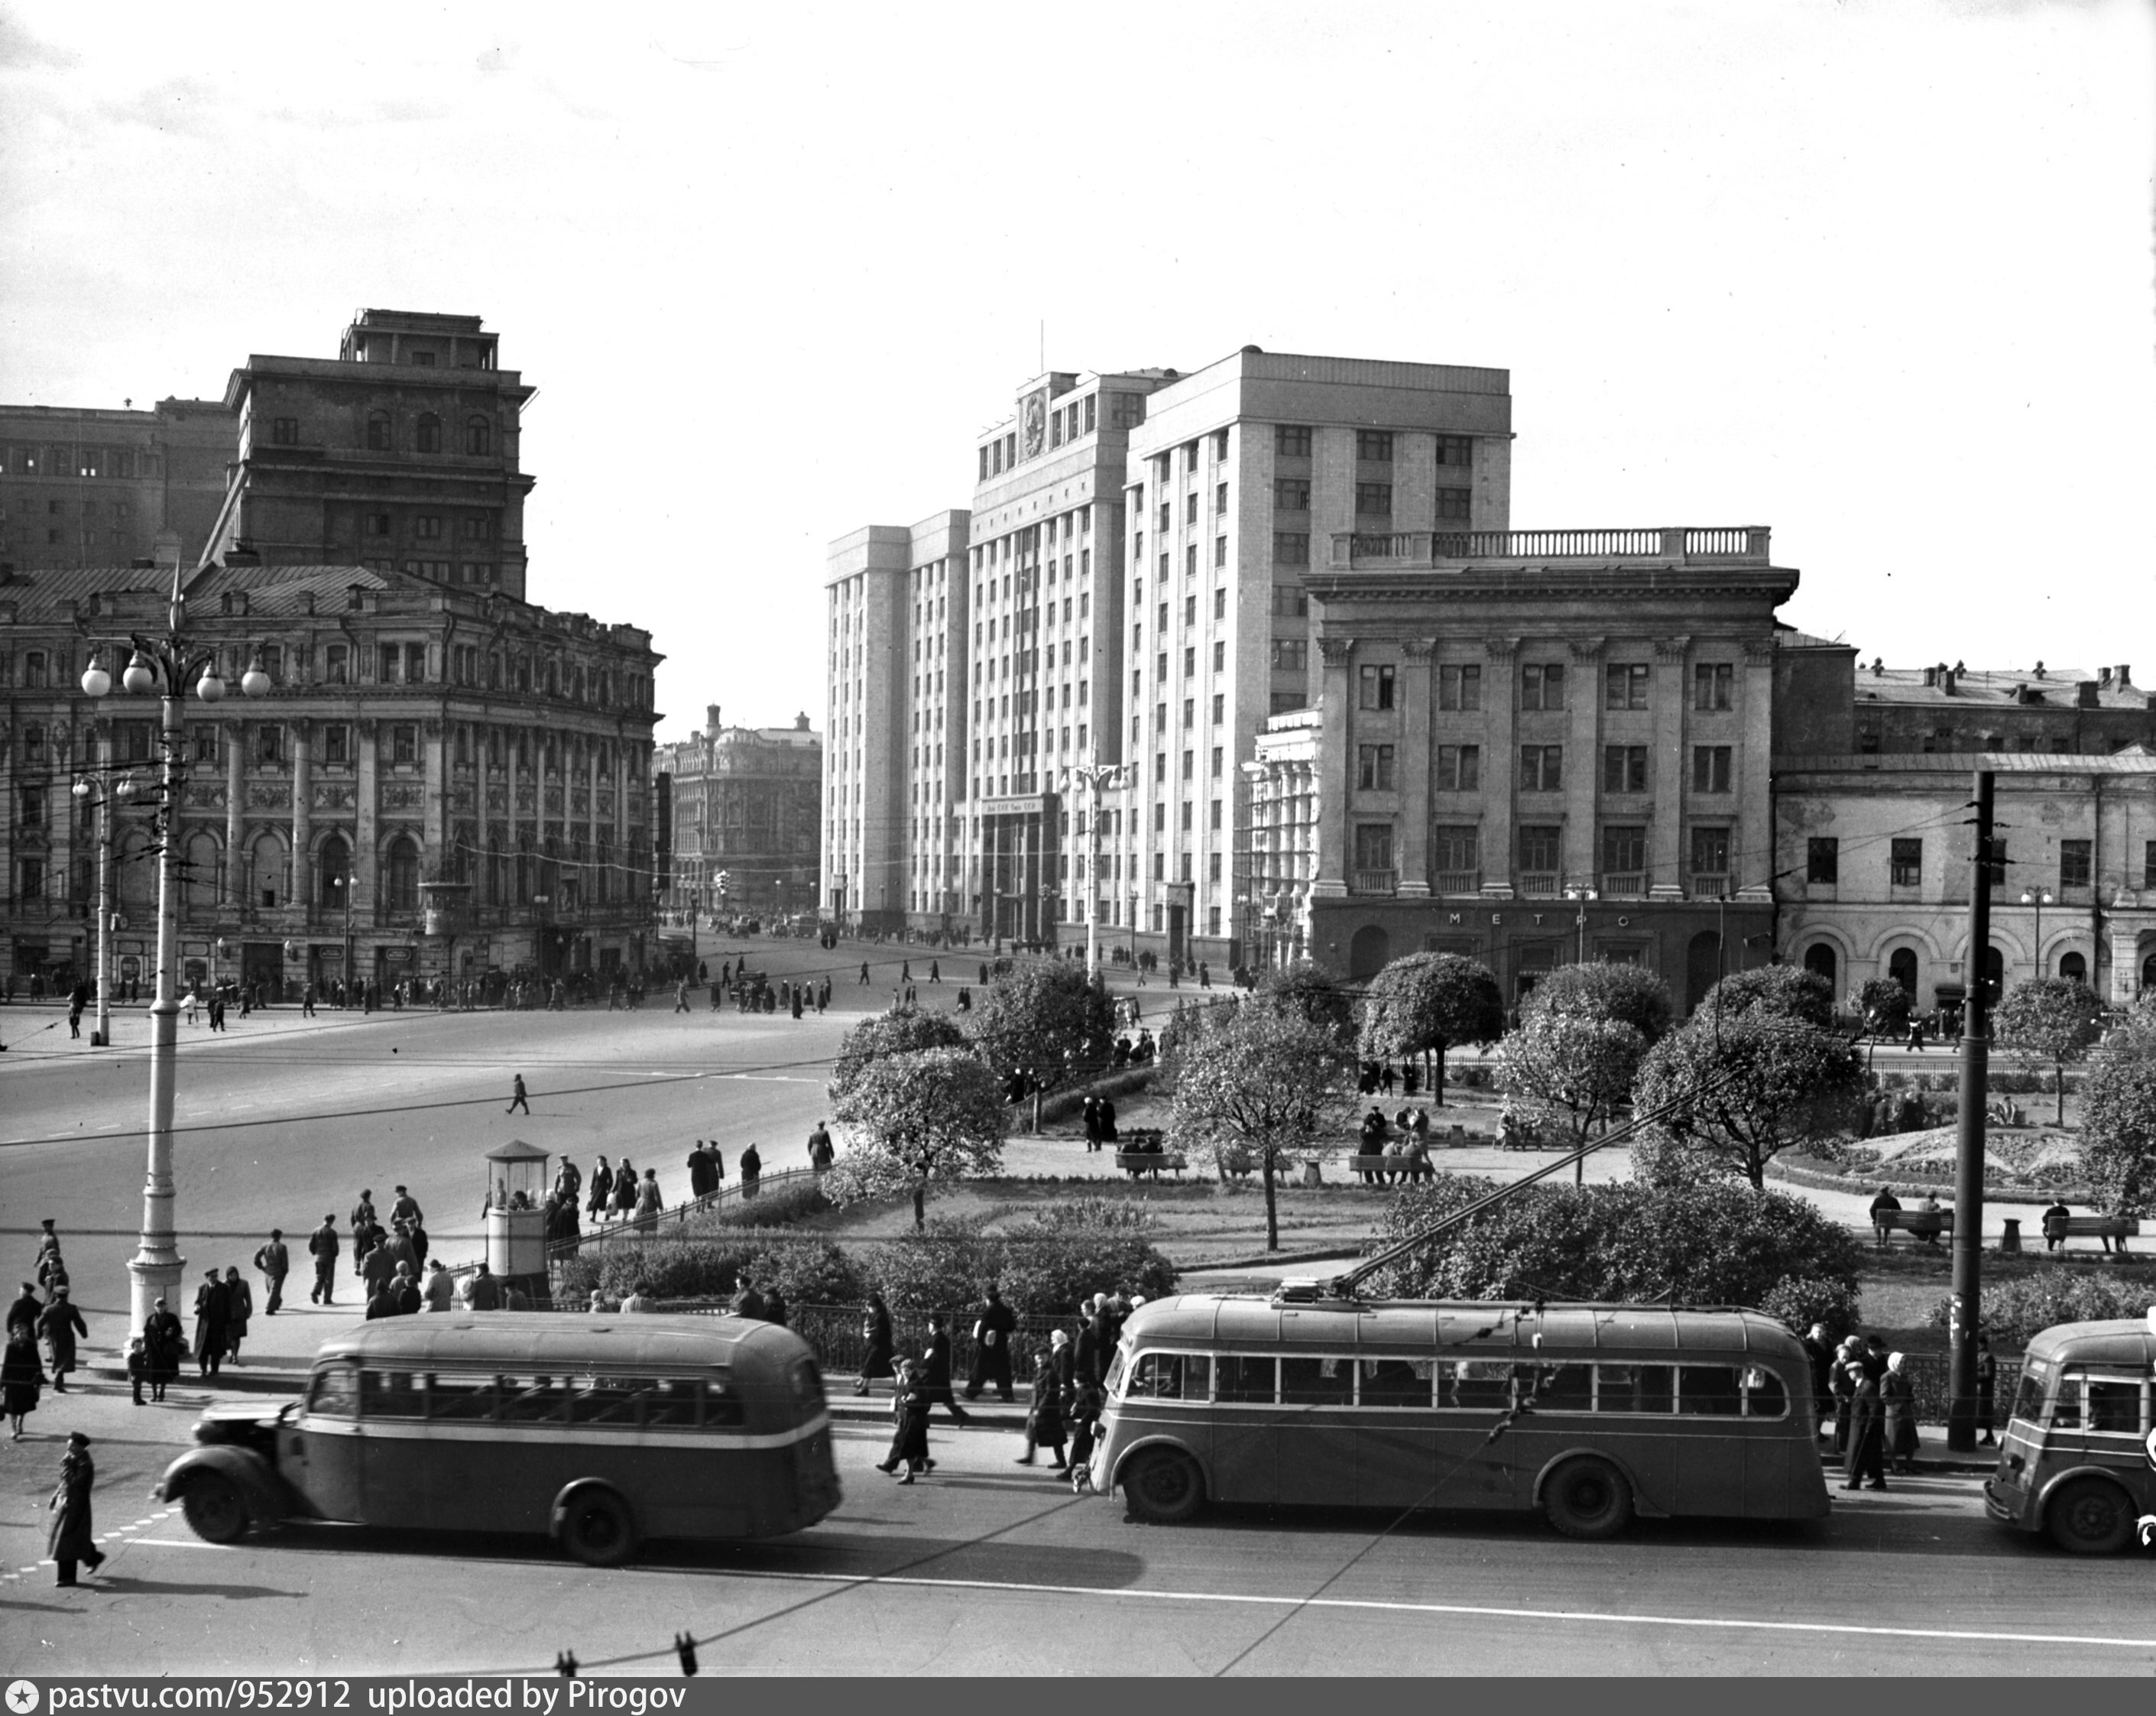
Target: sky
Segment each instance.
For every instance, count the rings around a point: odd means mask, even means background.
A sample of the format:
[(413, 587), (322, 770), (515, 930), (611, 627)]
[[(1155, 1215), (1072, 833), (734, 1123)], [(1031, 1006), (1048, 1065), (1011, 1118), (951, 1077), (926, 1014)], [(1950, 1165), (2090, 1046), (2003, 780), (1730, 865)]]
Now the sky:
[(2156, 36), (2149, 4), (1850, 0), (1367, 4), (919, 8), (372, 4), (361, 13), (305, 6), (0, 3), (0, 400), (84, 406), (218, 394), (249, 352), (327, 357), (361, 306), (482, 314), (538, 397), (525, 419), (531, 599), (654, 632), (665, 740), (701, 726), (706, 704), (756, 726), (824, 714), (823, 583), (829, 542), (865, 523), (906, 524), (970, 499), (974, 435), (1041, 369), (1195, 368), (1241, 347), (1507, 367), (1514, 393), (1512, 524), (1524, 527), (1765, 524), (1803, 583), (1783, 618), (1896, 664), (2156, 667), (2152, 138)]

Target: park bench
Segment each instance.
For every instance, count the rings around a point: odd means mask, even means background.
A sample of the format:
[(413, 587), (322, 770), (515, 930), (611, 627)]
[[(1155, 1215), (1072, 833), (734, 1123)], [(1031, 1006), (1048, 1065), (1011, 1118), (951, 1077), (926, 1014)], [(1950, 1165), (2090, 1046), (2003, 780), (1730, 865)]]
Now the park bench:
[(2126, 1252), (2128, 1237), (2138, 1236), (2141, 1227), (2138, 1219), (2116, 1215), (2068, 1216), (2065, 1225), (2067, 1236), (2096, 1236), (2104, 1239), (2107, 1250), (2111, 1241), (2116, 1241), (2118, 1251)]
[(1907, 1230), (1917, 1238), (1935, 1246), (1941, 1235), (1953, 1233), (1954, 1212), (1951, 1210), (1881, 1210), (1873, 1219), (1880, 1247), (1889, 1245), (1893, 1230)]
[(1138, 1148), (1160, 1145), (1164, 1135), (1158, 1130), (1140, 1128), (1127, 1132), (1115, 1154), (1116, 1166), (1136, 1178), (1142, 1174), (1156, 1179), (1164, 1168), (1181, 1176), (1187, 1168), (1187, 1158), (1180, 1153), (1171, 1153), (1158, 1148)]

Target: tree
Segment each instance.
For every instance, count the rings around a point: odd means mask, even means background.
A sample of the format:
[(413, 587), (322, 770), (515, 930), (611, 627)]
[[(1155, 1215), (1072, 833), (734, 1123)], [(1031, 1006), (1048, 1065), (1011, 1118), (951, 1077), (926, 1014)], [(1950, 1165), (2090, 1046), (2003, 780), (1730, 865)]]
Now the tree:
[(823, 1179), (824, 1190), (835, 1205), (911, 1194), (917, 1231), (925, 1230), (925, 1205), (932, 1185), (997, 1171), (1004, 1134), (1003, 1102), (995, 1078), (977, 1056), (963, 1049), (947, 1046), (892, 1055), (865, 1066), (835, 1104), (835, 1118), (849, 1135), (849, 1147)]
[(1285, 967), (1268, 970), (1259, 981), (1254, 992), (1259, 999), (1286, 1004), (1314, 1024), (1333, 1032), (1344, 1047), (1353, 1042), (1356, 1026), (1356, 1008), (1353, 998), (1323, 966), (1306, 958)]
[(1654, 1183), (1681, 1182), (1697, 1174), (1743, 1174), (1755, 1189), (1763, 1189), (1766, 1162), (1805, 1138), (1842, 1129), (1851, 1123), (1863, 1092), (1863, 1068), (1850, 1046), (1833, 1032), (1756, 1004), (1717, 1022), (1707, 1007), (1649, 1052), (1633, 1090), (1635, 1112), (1672, 1108), (1633, 1144), (1635, 1173)]
[(1225, 1170), (1225, 1153), (1236, 1148), (1249, 1151), (1263, 1173), (1268, 1251), (1278, 1249), (1275, 1167), (1282, 1153), (1305, 1146), (1317, 1133), (1342, 1091), (1352, 1061), (1337, 1038), (1291, 1006), (1252, 995), (1230, 1010), (1209, 1010), (1198, 1026), (1183, 1035), (1173, 1066), (1170, 1133), (1174, 1147), (1188, 1153), (1210, 1152)]
[(2097, 1003), (2086, 985), (2071, 979), (2036, 979), (2018, 984), (2004, 999), (1992, 1019), (1994, 1041), (2026, 1066), (2048, 1065), (2053, 1068), (2057, 1085), (2056, 1124), (2064, 1125), (2066, 1065), (2083, 1060), (2098, 1035)]
[(1724, 976), (1708, 991), (1695, 1016), (1718, 1012), (1725, 1024), (1731, 1019), (1756, 1010), (1797, 1020), (1825, 1030), (1834, 1023), (1834, 994), (1825, 978), (1799, 967), (1778, 963)]
[(2123, 1046), (2107, 1052), (2091, 1069), (2084, 1081), (2081, 1103), (2082, 1152), (2085, 1176), (2097, 1199), (2112, 1214), (2142, 1215), (2156, 1210), (2156, 1038), (2135, 1031)]
[(834, 1102), (845, 1094), (866, 1066), (896, 1055), (937, 1048), (965, 1046), (966, 1036), (949, 1015), (903, 1007), (896, 1010), (869, 1015), (846, 1034), (834, 1061), (829, 1092)]
[(1493, 974), (1480, 962), (1455, 954), (1419, 953), (1389, 963), (1371, 981), (1366, 992), (1361, 1041), (1363, 1054), (1382, 1059), (1434, 1052), (1433, 1098), (1440, 1107), (1444, 1099), (1444, 1056), (1450, 1045), (1468, 1043), (1487, 1044), (1502, 1035), (1505, 1025), (1502, 997)]
[[(1541, 1010), (1526, 1015), (1498, 1050), (1496, 1080), (1498, 1088), (1532, 1117), (1564, 1127), (1577, 1146), (1584, 1143), (1597, 1121), (1604, 1123), (1629, 1097), (1648, 1042), (1634, 1025), (1615, 1019)], [(1584, 1160), (1576, 1166), (1576, 1179), (1584, 1179)]]
[(1672, 1024), (1672, 1002), (1669, 989), (1660, 977), (1643, 965), (1601, 960), (1560, 967), (1543, 977), (1520, 1010), (1522, 1021), (1541, 1015), (1558, 1015), (1619, 1020), (1632, 1027), (1650, 1047), (1667, 1033)]
[(1896, 979), (1875, 977), (1866, 979), (1847, 999), (1851, 1010), (1865, 1021), (1874, 1036), (1898, 1036), (1907, 1025), (1912, 1003), (1909, 992)]
[(1039, 1130), (1040, 1096), (1072, 1080), (1091, 1076), (1108, 1063), (1113, 1037), (1113, 1009), (1104, 990), (1074, 965), (1059, 962), (1020, 967), (998, 979), (975, 1004), (965, 1030), (973, 1048), (998, 1077), (1025, 1073), (1034, 1100), (1034, 1128)]

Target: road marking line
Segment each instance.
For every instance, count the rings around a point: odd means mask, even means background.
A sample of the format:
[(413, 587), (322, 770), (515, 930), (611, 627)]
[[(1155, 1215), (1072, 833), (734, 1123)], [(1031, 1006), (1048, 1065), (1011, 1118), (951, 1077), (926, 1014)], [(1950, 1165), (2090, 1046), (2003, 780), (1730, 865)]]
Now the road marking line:
[(206, 1549), (224, 1549), (229, 1546), (195, 1540), (142, 1539), (132, 1539), (138, 1545)]
[(1169, 1590), (1145, 1588), (1112, 1589), (1055, 1584), (898, 1575), (888, 1576), (744, 1571), (734, 1576), (749, 1579), (862, 1585), (892, 1585), (1062, 1595), (1123, 1597), (1134, 1600), (1436, 1615), (1553, 1621), (1567, 1621), (1999, 1643), (2102, 1646), (2156, 1651), (2156, 1638), (1857, 1625), (1854, 1624), (1505, 1607), (1492, 1606)]

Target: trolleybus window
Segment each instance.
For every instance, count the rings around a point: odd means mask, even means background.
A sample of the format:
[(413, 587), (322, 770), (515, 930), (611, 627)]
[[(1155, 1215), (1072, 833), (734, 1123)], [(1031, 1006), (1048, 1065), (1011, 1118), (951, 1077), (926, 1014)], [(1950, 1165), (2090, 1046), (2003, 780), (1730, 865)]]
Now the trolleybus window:
[(1585, 1412), (1593, 1410), (1594, 1367), (1581, 1363), (1523, 1367), (1519, 1381), (1523, 1391), (1532, 1390), (1536, 1410), (1546, 1412)]
[(1329, 1356), (1281, 1358), (1281, 1398), (1283, 1404), (1299, 1405), (1353, 1405), (1355, 1370), (1353, 1359)]
[(1738, 1373), (1727, 1365), (1699, 1366), (1686, 1364), (1679, 1368), (1678, 1411), (1691, 1415), (1740, 1415), (1742, 1409)]
[(1598, 1410), (1613, 1413), (1667, 1414), (1671, 1411), (1675, 1367), (1663, 1364), (1604, 1364), (1598, 1367), (1599, 1393)]
[(341, 1365), (317, 1371), (308, 1400), (309, 1413), (321, 1416), (353, 1417), (357, 1415), (359, 1399), (357, 1371)]
[(1276, 1361), (1273, 1357), (1230, 1354), (1219, 1355), (1216, 1361), (1217, 1400), (1229, 1403), (1273, 1403), (1276, 1398), (1275, 1377)]
[(1455, 1361), (1451, 1385), (1440, 1405), (1465, 1410), (1501, 1410), (1511, 1406), (1512, 1364), (1482, 1360)]
[(1429, 1409), (1433, 1404), (1432, 1377), (1435, 1365), (1431, 1359), (1366, 1359), (1360, 1360), (1360, 1401), (1364, 1406)]
[(1137, 1359), (1127, 1392), (1133, 1397), (1203, 1401), (1210, 1397), (1212, 1363), (1209, 1355), (1148, 1352)]
[(2069, 1373), (2061, 1379), (2052, 1420), (2054, 1429), (2075, 1429), (2090, 1432), (2139, 1436), (2145, 1426), (2142, 1381), (2135, 1378)]
[(429, 1395), (429, 1419), (448, 1421), (490, 1421), (495, 1417), (501, 1397), (499, 1381), (493, 1376), (437, 1374), (431, 1377)]
[(2011, 1415), (2035, 1425), (2043, 1421), (2045, 1400), (2047, 1389), (2047, 1374), (2041, 1364), (2031, 1364), (2025, 1369), (2020, 1379)]
[(1743, 1373), (1746, 1416), (1756, 1418), (1779, 1418), (1787, 1415), (1789, 1403), (1786, 1388), (1778, 1373), (1762, 1366), (1750, 1366)]
[(360, 1373), (360, 1390), (363, 1415), (369, 1419), (424, 1419), (427, 1413), (427, 1396), (424, 1386), (429, 1378), (408, 1372), (385, 1372), (366, 1370)]

